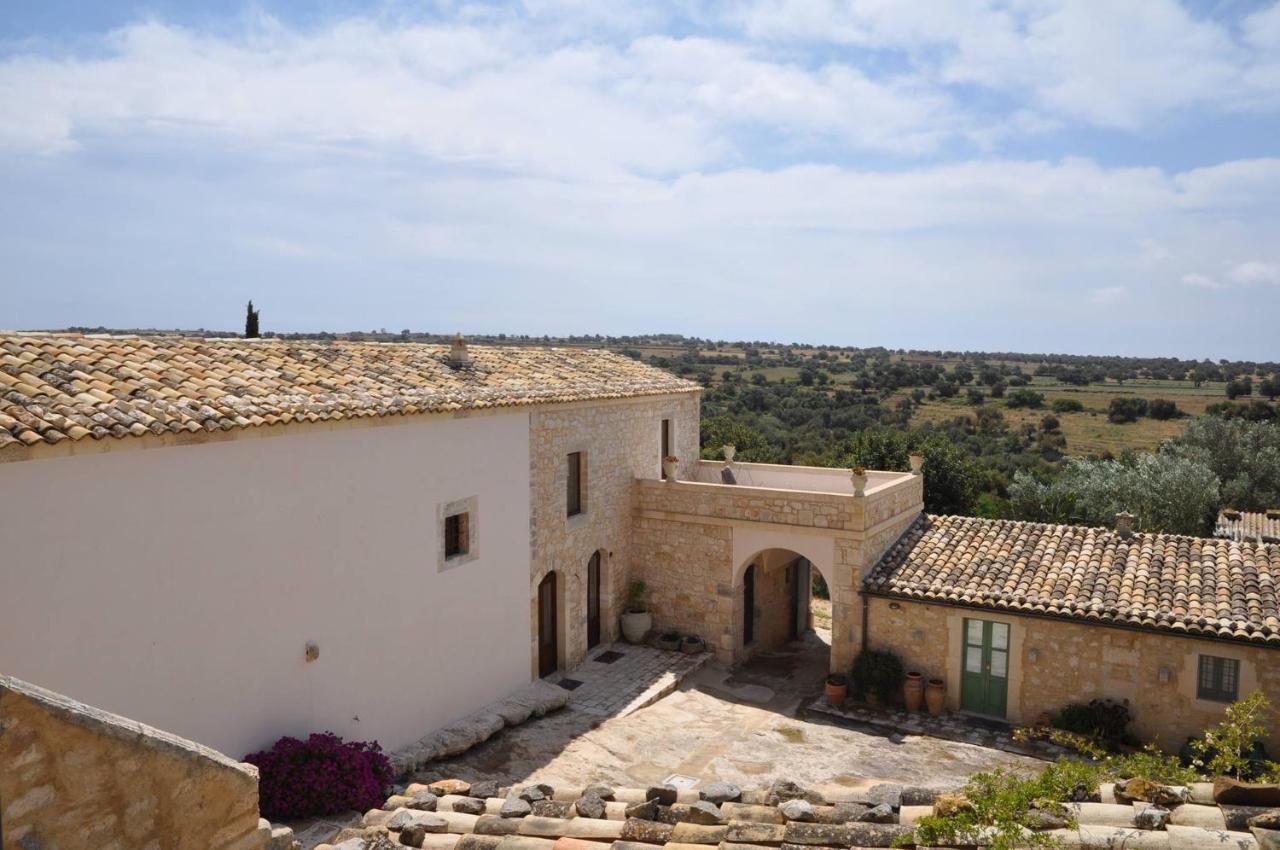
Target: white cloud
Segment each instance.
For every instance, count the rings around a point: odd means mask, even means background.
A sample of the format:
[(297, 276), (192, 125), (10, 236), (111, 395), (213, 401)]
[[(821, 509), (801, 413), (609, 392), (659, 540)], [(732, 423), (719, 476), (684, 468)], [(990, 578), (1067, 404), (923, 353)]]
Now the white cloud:
[(1174, 0), (1147, 0), (1135, 3), (1106, 3), (1075, 0), (1036, 0), (1014, 3), (986, 0), (931, 4), (926, 15), (914, 4), (864, 0), (750, 0), (738, 7), (736, 18), (753, 38), (856, 45), (861, 48), (904, 52), (922, 73), (932, 71), (941, 83), (960, 83), (1027, 96), (1030, 107), (1052, 116), (1125, 129), (1138, 129), (1177, 109), (1197, 107), (1257, 110), (1273, 108), (1278, 102), (1280, 15), (1275, 4), (1244, 19), (1237, 37), (1228, 23), (1193, 15)]
[[(1257, 289), (1260, 308), (1241, 319), (1193, 289), (1267, 282), (1280, 223), (1280, 159), (1240, 159), (1177, 172), (1154, 166), (1113, 167), (1085, 157), (1026, 159), (1011, 153), (1010, 139), (1059, 127), (1068, 141), (1081, 119), (1134, 126), (1202, 96), (1198, 74), (1221, 74), (1214, 28), (1160, 6), (1115, 12), (1124, 27), (1144, 24), (1169, 41), (1171, 56), (1143, 59), (1152, 47), (1140, 33), (1127, 59), (1112, 31), (1097, 34), (1097, 72), (1085, 69), (1089, 26), (1114, 26), (1106, 15), (1089, 22), (1044, 0), (995, 7), (985, 3), (944, 4), (926, 15), (903, 3), (857, 3), (750, 4), (743, 32), (678, 37), (653, 31), (652, 8), (587, 4), (590, 16), (574, 16), (580, 0), (530, 0), (525, 11), (470, 6), (451, 20), (409, 23), (356, 19), (298, 32), (271, 20), (216, 35), (154, 22), (125, 27), (86, 55), (14, 55), (0, 60), (0, 253), (10, 278), (39, 281), (58, 297), (25, 299), (7, 314), (12, 325), (217, 325), (209, 316), (236, 285), (231, 325), (246, 297), (267, 304), (292, 328), (397, 326), (525, 332), (674, 330), (739, 337), (789, 337), (903, 346), (1105, 351), (1132, 344), (1151, 354), (1194, 343), (1216, 357), (1265, 341), (1268, 289)], [(1008, 113), (987, 117), (953, 92), (955, 80), (968, 80), (1014, 102)], [(807, 53), (793, 41), (803, 36), (853, 46)], [(1249, 45), (1269, 44), (1266, 20), (1251, 23)], [(1253, 46), (1227, 64), (1264, 67)], [(1097, 309), (1117, 302), (1142, 304), (1141, 312)], [(959, 138), (985, 145), (980, 155), (954, 144)], [(131, 310), (164, 311), (151, 321)]]
[(1107, 286), (1090, 289), (1088, 293), (1088, 298), (1090, 302), (1096, 305), (1106, 305), (1113, 304), (1122, 300), (1128, 295), (1128, 288), (1124, 286)]
[(1229, 275), (1233, 281), (1243, 285), (1254, 285), (1261, 284), (1280, 285), (1280, 263), (1268, 263), (1257, 261), (1247, 261), (1236, 265), (1230, 270)]
[(1183, 275), (1181, 281), (1184, 285), (1192, 287), (1213, 290), (1225, 288), (1221, 282), (1203, 274), (1199, 273), (1188, 273)]
[(746, 46), (698, 38), (640, 37), (620, 47), (592, 41), (567, 41), (546, 46), (525, 29), (527, 23), (427, 24), (397, 27), (353, 19), (310, 34), (295, 33), (270, 20), (260, 21), (236, 37), (216, 37), (154, 22), (130, 26), (111, 34), (104, 57), (88, 59), (17, 56), (0, 63), (0, 111), (7, 115), (0, 145), (49, 153), (68, 152), (94, 136), (160, 135), (222, 139), (225, 143), (325, 147), (364, 147), (516, 171), (560, 174), (629, 171), (670, 175), (732, 160), (740, 130), (782, 134), (801, 147), (819, 141), (850, 149), (900, 153), (928, 151), (962, 129), (946, 95), (906, 77), (874, 80), (850, 65), (833, 64), (814, 70), (756, 55)]

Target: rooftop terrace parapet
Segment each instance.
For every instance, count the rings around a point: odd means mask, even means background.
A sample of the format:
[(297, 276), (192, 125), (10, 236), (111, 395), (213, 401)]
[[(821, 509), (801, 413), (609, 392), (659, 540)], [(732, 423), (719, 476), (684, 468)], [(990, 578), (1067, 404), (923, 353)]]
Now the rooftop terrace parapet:
[(695, 481), (669, 481), (638, 479), (636, 485), (637, 508), (642, 511), (859, 532), (909, 509), (919, 510), (922, 494), (922, 478), (907, 472), (868, 471), (864, 496), (855, 496), (849, 470), (766, 464), (733, 463), (734, 484), (727, 484), (722, 477), (724, 462), (700, 461), (695, 470)]

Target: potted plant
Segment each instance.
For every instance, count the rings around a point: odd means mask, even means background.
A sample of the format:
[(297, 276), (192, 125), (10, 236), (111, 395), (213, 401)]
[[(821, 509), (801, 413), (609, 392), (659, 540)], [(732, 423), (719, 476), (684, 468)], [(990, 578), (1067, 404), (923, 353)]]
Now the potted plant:
[(856, 496), (864, 496), (866, 485), (868, 481), (867, 471), (864, 466), (859, 465), (852, 468), (851, 473), (851, 478), (854, 494)]
[(676, 480), (678, 457), (671, 455), (663, 456), (662, 463), (663, 474), (666, 480), (671, 481)]
[(666, 631), (659, 634), (654, 641), (656, 648), (668, 651), (677, 651), (681, 648), (682, 638), (681, 633), (674, 631)]
[(903, 687), (904, 704), (908, 712), (915, 712), (920, 710), (924, 695), (924, 682), (922, 674), (917, 671), (908, 671), (905, 675), (905, 681)]
[(871, 704), (891, 704), (902, 691), (905, 675), (904, 667), (897, 655), (890, 651), (863, 649), (854, 660), (852, 674), (857, 695), (865, 699)]
[(828, 676), (826, 680), (825, 693), (826, 700), (829, 706), (838, 707), (843, 704), (847, 696), (848, 688), (848, 677), (843, 674), (836, 673)]
[(940, 678), (929, 678), (925, 691), (925, 700), (929, 715), (938, 716), (944, 712), (946, 690), (945, 681)]
[(680, 650), (686, 654), (697, 654), (706, 651), (707, 647), (706, 643), (700, 636), (691, 634), (684, 637), (680, 645)]
[(732, 464), (736, 453), (736, 445), (732, 444), (727, 444), (721, 447), (724, 459), (727, 463)]
[(647, 585), (642, 581), (636, 580), (628, 584), (626, 610), (621, 616), (621, 629), (626, 642), (634, 644), (641, 643), (652, 627), (652, 618), (646, 607), (644, 598), (647, 590)]

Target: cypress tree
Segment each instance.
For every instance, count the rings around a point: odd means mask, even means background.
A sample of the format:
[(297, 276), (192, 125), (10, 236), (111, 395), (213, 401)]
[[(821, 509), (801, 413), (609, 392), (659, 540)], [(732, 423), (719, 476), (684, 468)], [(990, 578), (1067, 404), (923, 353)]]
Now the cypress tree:
[(247, 310), (244, 335), (245, 338), (257, 338), (260, 336), (259, 329), (259, 311), (255, 310), (250, 299), (247, 306)]

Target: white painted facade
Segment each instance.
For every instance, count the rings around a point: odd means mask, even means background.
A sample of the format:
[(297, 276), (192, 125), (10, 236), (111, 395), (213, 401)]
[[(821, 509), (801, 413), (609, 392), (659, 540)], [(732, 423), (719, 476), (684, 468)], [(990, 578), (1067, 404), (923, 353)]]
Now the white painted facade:
[[(158, 446), (144, 438), (122, 441), (109, 451), (0, 464), (0, 670), (100, 707), (207, 744), (238, 758), (285, 735), (327, 730), (394, 749), (529, 682), (530, 418), (526, 410), (479, 415), (421, 415), (325, 427), (287, 426), (200, 445)], [(476, 557), (442, 571), (438, 562), (441, 504), (474, 498)], [(320, 648), (316, 661), (304, 658), (308, 641)]]

